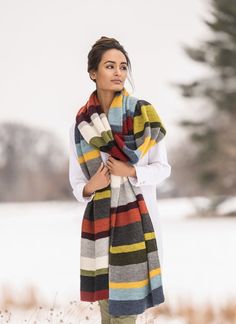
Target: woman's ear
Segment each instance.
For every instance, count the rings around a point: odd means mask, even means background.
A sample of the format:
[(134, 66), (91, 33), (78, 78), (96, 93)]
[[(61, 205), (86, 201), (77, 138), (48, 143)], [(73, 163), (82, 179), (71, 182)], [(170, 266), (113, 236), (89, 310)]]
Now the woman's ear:
[(93, 71), (92, 71), (88, 74), (90, 75), (90, 80), (91, 78), (94, 82), (96, 78), (96, 73)]

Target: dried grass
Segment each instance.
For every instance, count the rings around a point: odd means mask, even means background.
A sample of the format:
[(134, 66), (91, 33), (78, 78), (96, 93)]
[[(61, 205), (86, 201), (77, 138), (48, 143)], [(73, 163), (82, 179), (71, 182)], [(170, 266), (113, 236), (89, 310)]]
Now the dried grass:
[[(69, 324), (86, 323), (96, 324), (101, 323), (99, 306), (97, 302), (93, 303), (89, 303), (77, 301), (70, 301), (64, 305), (56, 305), (56, 295), (52, 305), (49, 305), (40, 298), (37, 289), (32, 286), (28, 288), (23, 297), (18, 295), (8, 287), (4, 286), (1, 290), (0, 319), (0, 324), (44, 324), (48, 323), (53, 324), (60, 324), (65, 323)], [(151, 308), (147, 310), (137, 318), (137, 324), (169, 324), (173, 323), (184, 324), (236, 324), (236, 301), (226, 301), (226, 302), (218, 308), (212, 306), (210, 303), (203, 306), (197, 306), (185, 301), (180, 301), (178, 305), (174, 308), (166, 302), (156, 307)]]

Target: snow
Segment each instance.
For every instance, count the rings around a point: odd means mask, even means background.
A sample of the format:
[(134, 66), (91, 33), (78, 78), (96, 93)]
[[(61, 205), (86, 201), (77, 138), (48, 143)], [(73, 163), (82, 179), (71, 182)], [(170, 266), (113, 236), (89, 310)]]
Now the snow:
[(217, 210), (219, 215), (236, 215), (236, 197), (233, 196), (223, 202), (219, 205)]
[[(80, 277), (79, 260), (81, 219), (85, 205), (77, 202), (55, 202), (27, 203), (0, 203), (0, 255), (1, 259), (0, 280), (0, 286), (9, 285), (20, 299), (24, 290), (31, 284), (36, 287), (41, 297), (52, 303), (57, 293), (57, 302), (64, 302), (75, 299), (79, 301), (79, 283)], [(191, 301), (195, 303), (203, 303), (210, 302), (216, 306), (236, 295), (236, 282), (234, 278), (236, 271), (235, 255), (233, 249), (236, 245), (236, 219), (231, 217), (203, 218), (188, 217), (194, 210), (193, 201), (184, 197), (180, 199), (165, 199), (159, 200), (159, 218), (161, 223), (164, 254), (162, 267), (163, 285), (166, 301), (174, 306), (180, 301)]]

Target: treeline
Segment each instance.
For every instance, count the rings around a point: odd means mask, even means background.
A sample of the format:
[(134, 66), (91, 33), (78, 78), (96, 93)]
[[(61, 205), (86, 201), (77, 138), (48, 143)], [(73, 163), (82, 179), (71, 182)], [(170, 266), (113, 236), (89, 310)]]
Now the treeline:
[(0, 202), (19, 201), (31, 201), (71, 199), (71, 190), (68, 178), (68, 159), (58, 139), (53, 133), (39, 129), (31, 128), (22, 124), (6, 122), (0, 125)]

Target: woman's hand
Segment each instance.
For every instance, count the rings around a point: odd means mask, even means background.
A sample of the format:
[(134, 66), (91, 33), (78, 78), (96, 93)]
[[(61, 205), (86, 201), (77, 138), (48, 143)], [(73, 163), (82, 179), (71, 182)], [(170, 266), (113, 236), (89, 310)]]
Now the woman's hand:
[(106, 165), (102, 162), (100, 166), (96, 172), (90, 179), (84, 187), (83, 192), (83, 196), (89, 196), (95, 192), (96, 190), (101, 189), (108, 186), (109, 185), (111, 180), (110, 178), (110, 174), (116, 175), (119, 176), (126, 176), (136, 177), (136, 171), (134, 167), (135, 166), (133, 166), (127, 162), (125, 162), (117, 160), (111, 156), (107, 159)]
[(103, 161), (100, 166), (97, 170), (95, 174), (92, 176), (84, 187), (83, 192), (83, 196), (89, 196), (97, 190), (108, 186), (110, 182), (110, 175), (108, 167), (104, 165)]
[(135, 177), (136, 175), (136, 171), (134, 167), (135, 166), (133, 166), (127, 162), (125, 162), (117, 160), (111, 156), (109, 156), (106, 163), (109, 170), (111, 174), (119, 176), (130, 176)]

